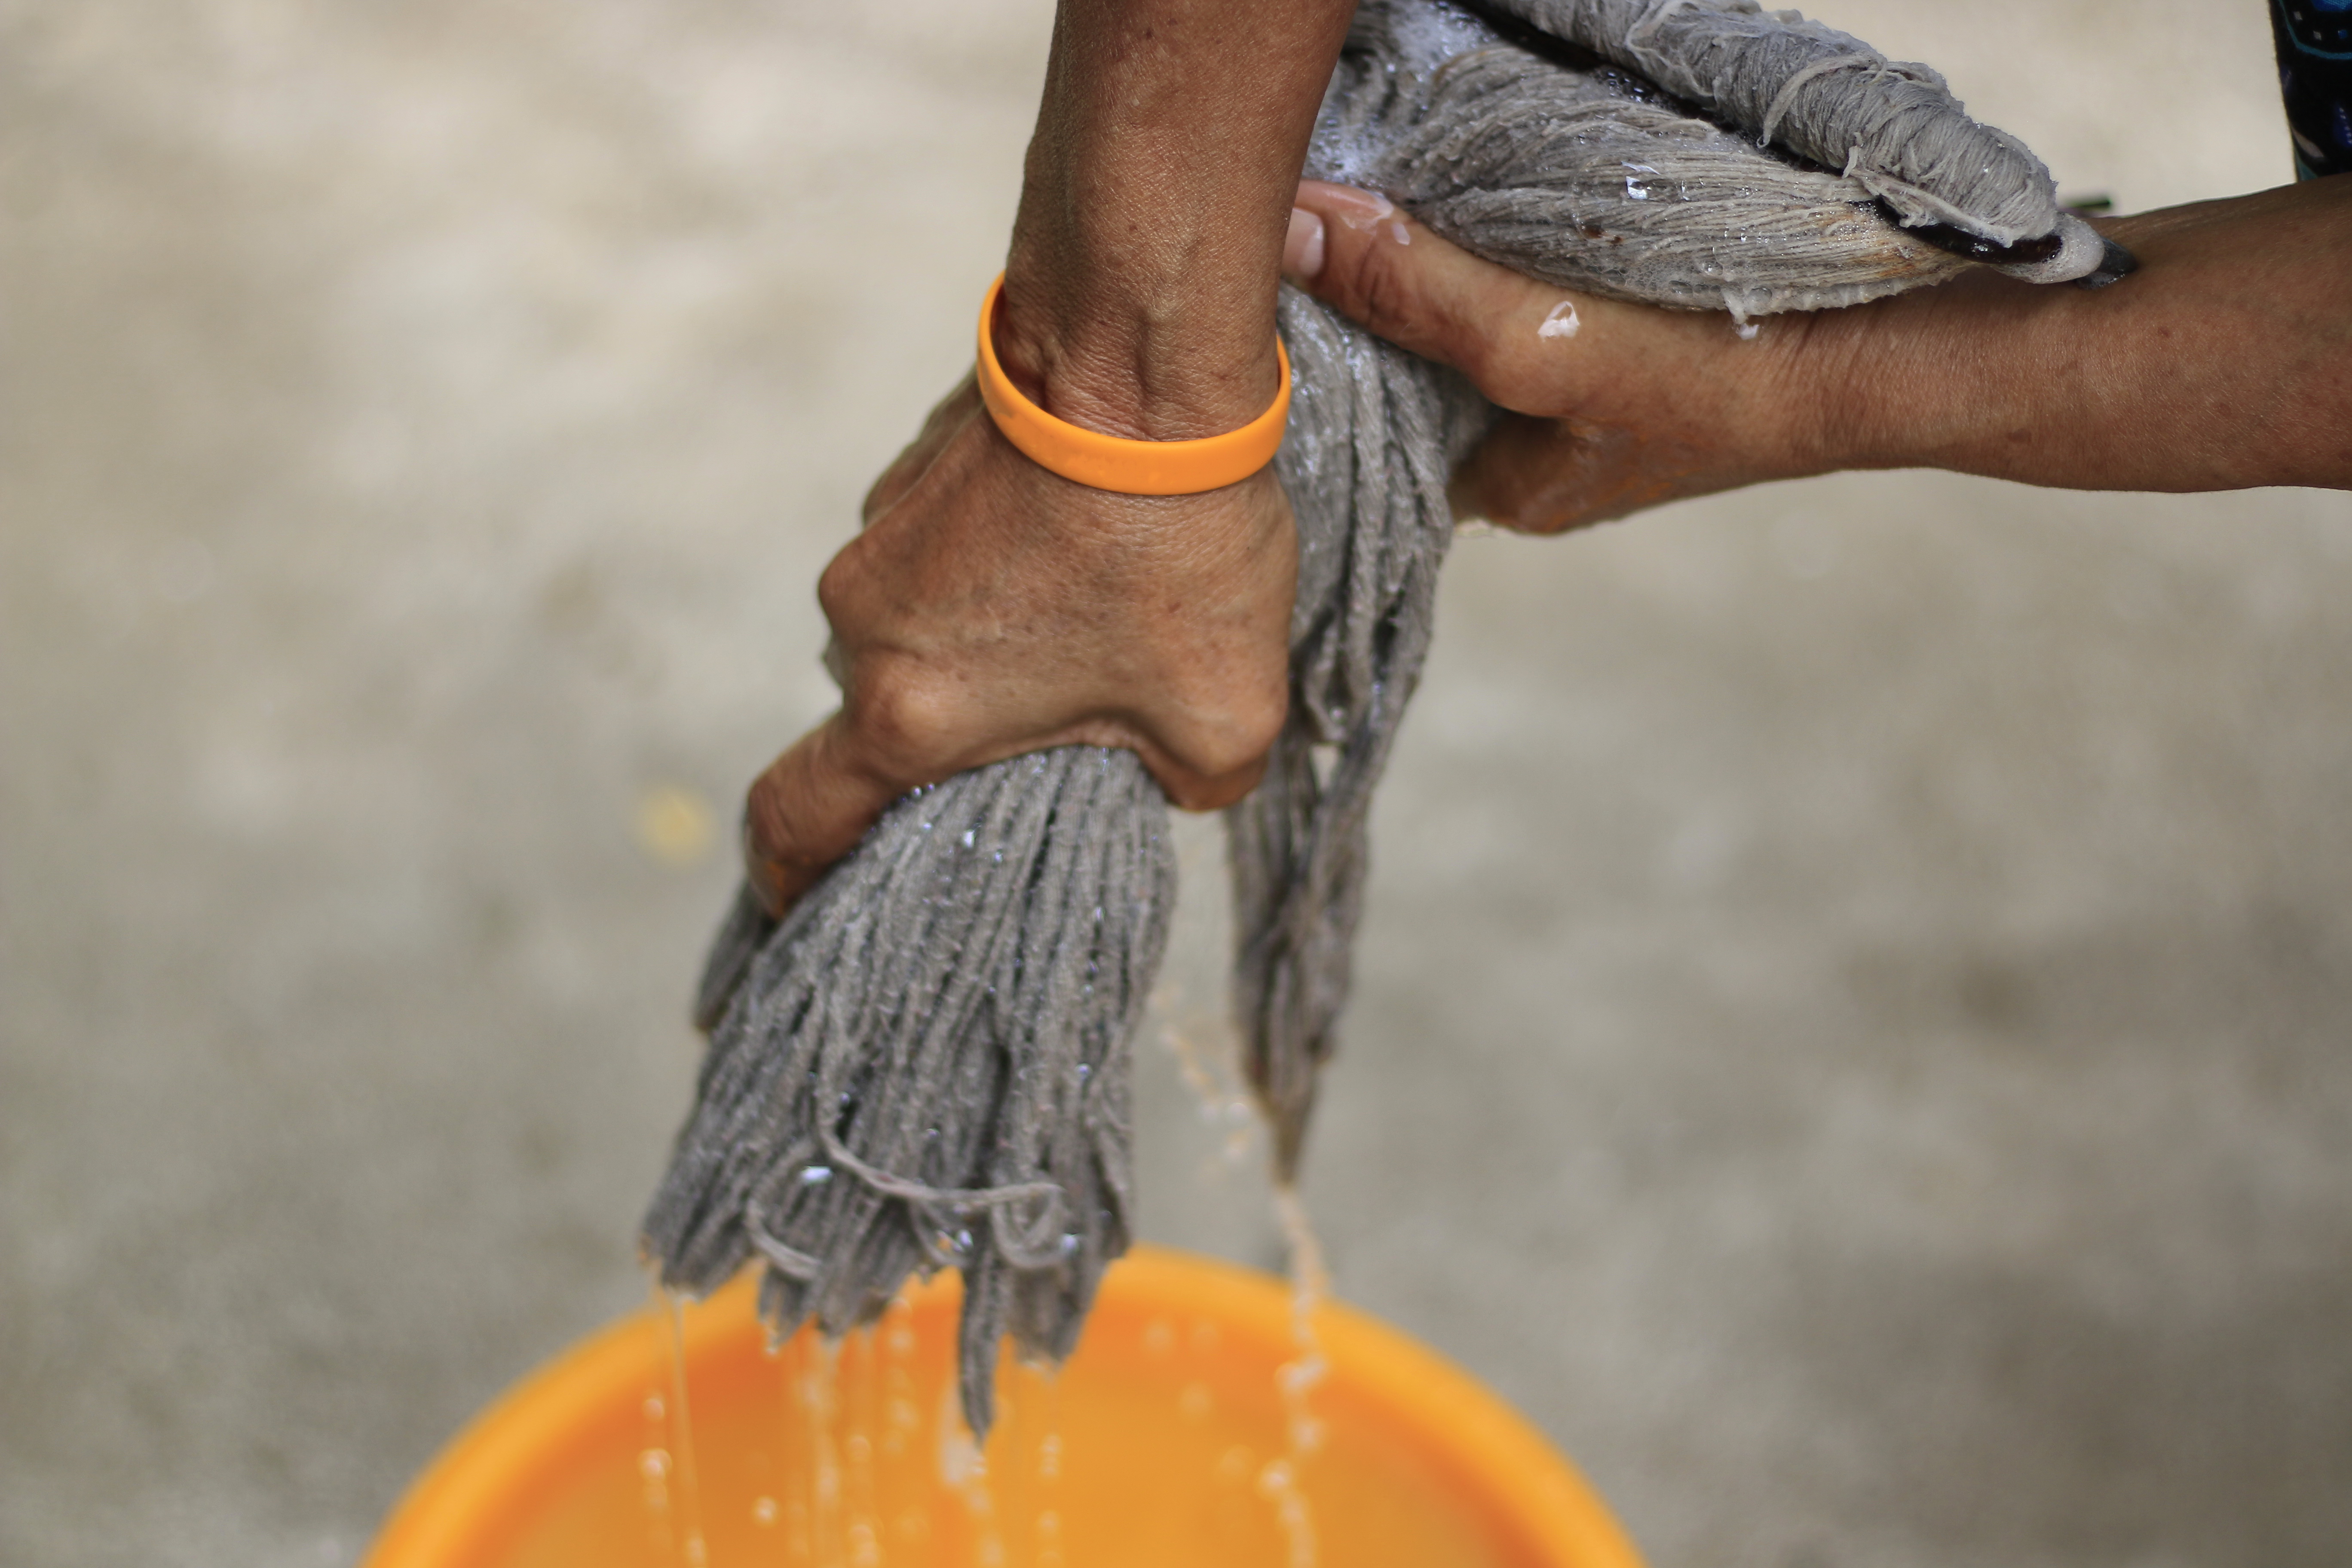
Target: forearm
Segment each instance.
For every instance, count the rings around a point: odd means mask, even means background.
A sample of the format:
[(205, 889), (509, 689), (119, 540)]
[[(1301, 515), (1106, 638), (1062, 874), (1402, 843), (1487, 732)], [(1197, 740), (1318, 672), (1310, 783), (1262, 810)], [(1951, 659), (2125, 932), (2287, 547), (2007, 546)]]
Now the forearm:
[(1824, 382), (1822, 468), (1935, 467), (2044, 485), (2083, 489), (2201, 490), (2281, 484), (2352, 487), (2352, 427), (2341, 418), (2352, 393), (2352, 179), (2332, 180), (2153, 213), (2102, 226), (2139, 257), (2141, 271), (2104, 291), (2036, 288), (1988, 275), (1811, 321), (1804, 355)]
[(1051, 412), (1112, 435), (1164, 439), (1218, 434), (1263, 411), (1276, 389), (1273, 317), (1283, 236), (1312, 123), (1353, 9), (1353, 0), (1062, 0), (1010, 257), (999, 345), (1008, 371)]

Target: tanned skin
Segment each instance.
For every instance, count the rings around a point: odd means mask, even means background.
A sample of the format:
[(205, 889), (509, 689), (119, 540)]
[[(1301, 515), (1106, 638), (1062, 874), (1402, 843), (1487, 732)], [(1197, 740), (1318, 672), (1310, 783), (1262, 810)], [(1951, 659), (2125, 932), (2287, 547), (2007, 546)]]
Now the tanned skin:
[[(1068, 483), (1024, 458), (995, 430), (970, 381), (951, 394), (867, 497), (865, 531), (825, 570), (818, 592), (834, 636), (827, 664), (843, 689), (842, 709), (779, 757), (751, 787), (746, 812), (746, 868), (772, 910), (787, 907), (907, 789), (998, 758), (1067, 742), (1132, 748), (1179, 805), (1202, 810), (1232, 803), (1254, 786), (1284, 716), (1297, 543), (1289, 508), (1270, 471), (1198, 497), (1130, 498)], [(1064, 0), (1007, 266), (997, 350), (1014, 383), (1050, 414), (1117, 437), (1167, 439), (1215, 435), (1248, 423), (1269, 405), (1278, 384), (1273, 320), (1285, 231), (1313, 121), (1353, 9), (1352, 0)]]
[[(2193, 491), (2280, 484), (2352, 489), (2352, 291), (2344, 287), (2352, 245), (2352, 179), (2320, 181), (2101, 223), (2140, 263), (2138, 271), (2101, 290), (2026, 284), (1989, 271), (1862, 307), (1767, 319), (1744, 341), (1721, 313), (1665, 311), (1574, 295), (1468, 256), (1365, 192), (1310, 182), (1301, 185), (1286, 262), (1293, 279), (1391, 341), (1461, 369), (1511, 416), (1455, 476), (1457, 509), (1527, 532), (1558, 532), (1672, 500), (1757, 482), (1853, 468), (1937, 468), (2064, 489)], [(1538, 329), (1573, 309), (1574, 334)]]
[[(2138, 255), (2141, 271), (2104, 291), (2030, 286), (1989, 273), (1867, 307), (1768, 320), (1746, 341), (1723, 318), (1580, 299), (1469, 258), (1368, 194), (1295, 180), (1353, 0), (1063, 0), (1010, 252), (998, 353), (1015, 383), (1052, 414), (1117, 437), (1183, 439), (1237, 428), (1265, 409), (1276, 388), (1273, 314), (1281, 269), (1383, 335), (1465, 371), (1511, 415), (1456, 476), (1457, 509), (1528, 531), (1555, 532), (1685, 496), (1847, 468), (1934, 467), (2070, 488), (2190, 490), (2273, 484), (2352, 486), (2352, 296), (2340, 286), (2352, 245), (2352, 180), (2328, 181), (2114, 221), (2105, 227)], [(1289, 510), (1270, 473), (1200, 497), (1128, 498), (1066, 482), (1018, 454), (995, 430), (969, 380), (944, 402), (866, 499), (865, 527), (820, 582), (842, 708), (779, 757), (751, 787), (744, 822), (747, 870), (772, 910), (788, 907), (907, 789), (1009, 754), (1076, 742), (1134, 749), (1179, 805), (1213, 809), (1252, 788), (1284, 716), (1297, 542)], [(1578, 331), (1538, 332), (1566, 305)]]

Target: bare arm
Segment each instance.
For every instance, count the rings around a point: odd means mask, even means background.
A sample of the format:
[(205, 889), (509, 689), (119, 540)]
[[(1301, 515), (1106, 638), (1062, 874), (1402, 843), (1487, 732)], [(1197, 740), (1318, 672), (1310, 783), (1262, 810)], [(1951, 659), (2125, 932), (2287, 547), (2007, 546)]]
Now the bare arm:
[[(1514, 413), (1457, 475), (1457, 504), (1517, 529), (1554, 532), (1674, 499), (1763, 480), (1857, 468), (1934, 467), (2065, 488), (2194, 490), (2266, 485), (2352, 486), (2352, 433), (2336, 416), (2352, 395), (2352, 296), (2342, 288), (2352, 249), (2352, 181), (2324, 181), (2120, 219), (2103, 226), (2139, 257), (2140, 271), (2105, 290), (2040, 288), (1990, 274), (1849, 310), (1767, 320), (1752, 341), (1737, 338), (1724, 318), (1575, 298), (1479, 260), (1411, 223), (1400, 246), (1393, 221), (1366, 221), (1381, 199), (1333, 186), (1303, 185), (1286, 266), (1312, 291), (1398, 342), (1469, 373), (1489, 397)], [(1573, 334), (1556, 330), (1565, 304), (1580, 323)]]
[[(772, 909), (782, 910), (852, 847), (886, 805), (909, 788), (995, 759), (1054, 744), (1093, 743), (1134, 749), (1181, 805), (1222, 806), (1254, 785), (1284, 713), (1296, 544), (1288, 508), (1270, 472), (1204, 495), (1157, 499), (1115, 495), (1064, 481), (1019, 455), (994, 428), (967, 379), (868, 496), (865, 530), (825, 571), (819, 595), (835, 637), (827, 663), (845, 688), (842, 710), (782, 755), (753, 785), (746, 808), (746, 869)], [(1267, 406), (1276, 386), (1273, 316), (1284, 227), (1312, 122), (1352, 11), (1352, 0), (1063, 0), (1009, 261), (997, 346), (1009, 374), (1049, 413), (1118, 437), (1182, 439), (1244, 425)]]
[(2136, 216), (2102, 225), (2141, 259), (2142, 271), (2107, 290), (2034, 289), (1983, 276), (1811, 325), (1808, 348), (1827, 381), (1841, 364), (1843, 389), (1828, 388), (1824, 447), (1839, 467), (1936, 467), (2062, 488), (2191, 491), (2275, 485), (2352, 487), (2352, 428), (2343, 419), (2352, 379), (2352, 181), (2322, 181)]
[(1286, 219), (1315, 115), (1353, 10), (1352, 0), (1065, 0), (1057, 18), (1043, 108), (1030, 151), (1007, 274), (1007, 321), (1000, 341), (1009, 372), (1042, 391), (1050, 412), (1114, 435), (1180, 439), (1229, 430), (1262, 412), (1276, 389), (1273, 315)]

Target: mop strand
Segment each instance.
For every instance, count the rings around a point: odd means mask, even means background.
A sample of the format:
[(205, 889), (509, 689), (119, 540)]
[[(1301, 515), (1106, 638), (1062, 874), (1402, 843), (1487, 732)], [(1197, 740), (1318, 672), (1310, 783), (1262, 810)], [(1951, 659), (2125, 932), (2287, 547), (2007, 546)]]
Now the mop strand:
[[(1102, 1273), (1131, 1235), (1129, 1047), (1162, 953), (1176, 889), (1165, 798), (1131, 752), (1071, 746), (997, 763), (908, 795), (779, 923), (741, 893), (710, 952), (697, 1011), (710, 1037), (696, 1101), (644, 1225), (645, 1246), (669, 1287), (708, 1294), (757, 1256), (762, 1313), (780, 1337), (811, 1318), (830, 1336), (877, 1319), (911, 1273), (961, 1270), (961, 1405), (974, 1435), (988, 1432), (1000, 1340), (1052, 1363), (1071, 1351)], [(1464, 247), (1544, 280), (1618, 299), (1754, 316), (1857, 303), (1992, 264), (2043, 282), (2108, 279), (2129, 262), (2056, 205), (2048, 172), (2015, 140), (1969, 120), (1932, 70), (1888, 62), (1844, 35), (1734, 0), (1499, 0), (1495, 21), (1438, 0), (1364, 0), (1325, 101), (1306, 174), (1381, 191)], [(1247, 1078), (1271, 1124), (1277, 1178), (1295, 1176), (1320, 1067), (1332, 1053), (1365, 887), (1370, 803), (1428, 649), (1438, 570), (1454, 532), (1446, 480), (1496, 416), (1464, 378), (1375, 338), (1304, 294), (1286, 288), (1277, 312), (1295, 385), (1277, 473), (1297, 514), (1299, 556), (1288, 715), (1259, 788), (1225, 815), (1237, 939), (1233, 993)]]

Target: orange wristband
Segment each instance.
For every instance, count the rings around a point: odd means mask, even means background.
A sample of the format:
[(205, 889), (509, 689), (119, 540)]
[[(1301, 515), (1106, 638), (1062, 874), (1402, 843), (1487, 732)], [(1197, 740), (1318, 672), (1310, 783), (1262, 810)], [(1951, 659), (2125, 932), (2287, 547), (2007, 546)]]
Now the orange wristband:
[(1236, 483), (1257, 472), (1272, 459), (1284, 437), (1292, 387), (1290, 363), (1277, 336), (1280, 387), (1266, 412), (1238, 429), (1207, 438), (1159, 441), (1118, 438), (1083, 428), (1047, 414), (1022, 394), (1003, 373), (993, 346), (993, 328), (1003, 279), (1001, 273), (984, 297), (978, 331), (978, 382), (985, 405), (995, 424), (1014, 447), (1041, 466), (1077, 483), (1118, 493), (1160, 496), (1200, 493)]

